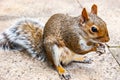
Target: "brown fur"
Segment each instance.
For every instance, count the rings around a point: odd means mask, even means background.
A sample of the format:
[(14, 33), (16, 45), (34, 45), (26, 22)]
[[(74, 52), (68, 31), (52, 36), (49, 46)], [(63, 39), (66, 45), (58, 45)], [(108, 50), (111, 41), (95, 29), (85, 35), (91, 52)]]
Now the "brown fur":
[[(80, 60), (85, 58), (78, 58), (74, 59), (73, 57), (77, 54), (85, 54), (92, 51), (97, 51), (97, 47), (96, 45), (100, 42), (107, 42), (109, 41), (109, 37), (107, 29), (106, 24), (101, 18), (97, 16), (97, 6), (95, 5), (93, 5), (91, 9), (91, 13), (87, 13), (86, 9), (84, 8), (81, 14), (81, 16), (77, 17), (73, 17), (63, 14), (56, 14), (50, 17), (50, 18), (47, 22), (44, 29), (44, 34), (43, 38), (44, 42), (44, 47), (46, 51), (47, 57), (51, 59), (49, 61), (53, 63), (55, 65), (55, 69), (57, 66), (57, 70), (59, 73), (60, 75), (62, 72), (63, 77), (66, 79), (67, 79), (66, 75), (66, 71), (65, 70), (63, 74), (63, 70), (63, 68), (61, 73), (61, 67), (62, 67), (60, 63), (62, 62), (66, 63), (65, 64), (75, 60)], [(84, 50), (81, 48), (85, 46), (82, 46), (82, 42), (80, 46), (79, 42), (80, 40), (85, 41), (85, 42), (87, 46), (91, 46), (91, 48), (87, 50)], [(62, 47), (62, 52), (60, 53), (59, 54), (54, 52), (55, 50), (53, 49), (54, 45), (57, 45), (58, 50), (59, 49), (58, 53)], [(93, 27), (97, 28), (98, 31), (96, 32), (92, 32), (91, 28)], [(56, 64), (56, 55), (60, 55), (57, 59), (61, 58), (60, 59), (60, 61)], [(60, 65), (60, 70), (59, 68)], [(84, 61), (83, 59), (82, 61)], [(63, 46), (60, 46), (61, 45)]]
[(43, 35), (43, 29), (38, 25), (32, 23), (28, 21), (29, 22), (25, 21), (27, 22), (19, 25), (21, 26), (17, 27), (23, 31), (19, 32), (20, 35), (22, 35), (26, 36), (26, 40), (27, 38), (31, 43), (31, 44), (36, 50), (36, 51), (40, 52), (38, 51), (42, 48), (39, 47), (43, 47), (40, 45), (42, 45)]

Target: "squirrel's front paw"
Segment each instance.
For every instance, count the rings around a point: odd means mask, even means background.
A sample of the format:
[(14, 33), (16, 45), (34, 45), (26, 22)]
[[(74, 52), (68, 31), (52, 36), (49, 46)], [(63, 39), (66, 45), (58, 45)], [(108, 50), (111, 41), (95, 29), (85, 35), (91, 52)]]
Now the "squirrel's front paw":
[(105, 45), (100, 43), (99, 44), (98, 48), (97, 46), (97, 51), (96, 52), (100, 54), (98, 55), (101, 55), (106, 52), (105, 47)]

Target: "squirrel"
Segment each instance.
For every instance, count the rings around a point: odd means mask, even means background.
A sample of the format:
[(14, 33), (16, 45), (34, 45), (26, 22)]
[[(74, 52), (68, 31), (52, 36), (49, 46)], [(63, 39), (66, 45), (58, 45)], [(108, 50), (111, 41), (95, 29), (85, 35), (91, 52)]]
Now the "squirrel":
[(97, 15), (97, 5), (93, 4), (91, 8), (91, 12), (89, 14), (86, 10), (86, 8), (83, 8), (83, 9), (80, 16), (76, 17), (68, 16), (70, 15), (60, 14), (55, 14), (51, 16), (48, 20), (45, 25), (42, 25), (40, 21), (30, 20), (32, 19), (27, 19), (21, 20), (16, 23), (15, 24), (0, 35), (0, 45), (2, 48), (3, 49), (15, 50), (24, 51), (24, 50), (28, 52), (32, 57), (37, 57), (42, 60), (43, 59), (47, 58), (48, 62), (54, 66), (60, 76), (66, 80), (68, 80), (71, 78), (69, 73), (63, 68), (63, 65), (66, 65), (73, 61), (78, 62), (89, 62), (89, 60), (88, 60), (84, 57), (79, 56), (79, 55), (83, 55), (88, 53), (92, 51), (98, 51), (98, 47), (103, 43), (105, 43), (109, 41), (110, 40), (108, 32), (106, 23), (99, 17)]
[(48, 58), (50, 63), (52, 63), (55, 68), (58, 72), (60, 76), (66, 80), (68, 80), (71, 78), (68, 72), (64, 69), (62, 65), (66, 65), (71, 62), (73, 61), (80, 62), (86, 62), (86, 59), (87, 58), (78, 56), (79, 55), (87, 54), (89, 52), (93, 51), (97, 51), (98, 46), (102, 43), (108, 42), (110, 38), (109, 37), (109, 36), (106, 23), (99, 17), (97, 15), (97, 5), (93, 4), (91, 8), (91, 12), (89, 14), (86, 10), (86, 8), (83, 8), (83, 9), (80, 16), (76, 17), (72, 17), (68, 15), (62, 14), (55, 14), (52, 16), (50, 18), (45, 25), (44, 29), (43, 40), (43, 44), (47, 57)]

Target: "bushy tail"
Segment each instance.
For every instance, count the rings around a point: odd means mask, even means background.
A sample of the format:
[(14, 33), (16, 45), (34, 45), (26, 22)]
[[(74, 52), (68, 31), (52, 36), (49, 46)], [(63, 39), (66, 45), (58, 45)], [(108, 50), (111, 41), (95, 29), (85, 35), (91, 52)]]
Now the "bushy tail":
[(20, 50), (22, 47), (19, 45), (11, 41), (6, 33), (1, 33), (0, 36), (0, 48), (4, 50)]
[(4, 31), (4, 32), (0, 34), (0, 49), (5, 50), (15, 50), (28, 52), (32, 57), (38, 57), (40, 60), (43, 59), (44, 55), (44, 51), (42, 42), (43, 40), (43, 27), (45, 27), (41, 25), (41, 22), (32, 20), (33, 19), (22, 19), (18, 21), (13, 25), (9, 28)]

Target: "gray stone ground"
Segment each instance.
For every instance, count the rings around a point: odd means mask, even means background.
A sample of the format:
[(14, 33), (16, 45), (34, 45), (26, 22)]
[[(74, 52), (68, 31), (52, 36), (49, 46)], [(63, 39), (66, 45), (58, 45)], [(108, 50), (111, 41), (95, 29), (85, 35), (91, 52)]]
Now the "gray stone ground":
[[(1, 33), (3, 31), (12, 25), (18, 19), (22, 17), (27, 17), (34, 18), (38, 19), (44, 23), (47, 21), (50, 16), (56, 13), (63, 13), (68, 14), (72, 16), (76, 16), (80, 15), (82, 9), (76, 0), (0, 0), (0, 29)], [(24, 53), (15, 51), (16, 52), (10, 51), (6, 51), (0, 50), (0, 80), (60, 80), (58, 75), (56, 71), (52, 68), (48, 66), (46, 62), (41, 62), (37, 60), (33, 59)], [(110, 48), (111, 52), (108, 51), (107, 53), (100, 56), (99, 55), (95, 53), (91, 53), (86, 56), (93, 58), (91, 59), (95, 60), (90, 64), (76, 63), (71, 63), (73, 64), (67, 66), (66, 68), (69, 72), (71, 74), (72, 78), (71, 80), (120, 80), (120, 67), (116, 61), (115, 59), (116, 58), (118, 62), (120, 63), (120, 49), (118, 48)], [(107, 44), (114, 46), (119, 46), (120, 44), (120, 19), (120, 0), (79, 0), (80, 4), (84, 7), (86, 7), (90, 12), (90, 8), (93, 3), (97, 4), (99, 9), (98, 15), (103, 18), (106, 22), (107, 23), (111, 41)], [(112, 52), (115, 57), (114, 58), (111, 54)]]

